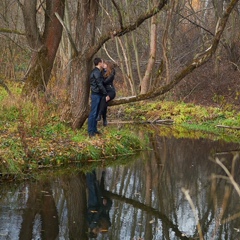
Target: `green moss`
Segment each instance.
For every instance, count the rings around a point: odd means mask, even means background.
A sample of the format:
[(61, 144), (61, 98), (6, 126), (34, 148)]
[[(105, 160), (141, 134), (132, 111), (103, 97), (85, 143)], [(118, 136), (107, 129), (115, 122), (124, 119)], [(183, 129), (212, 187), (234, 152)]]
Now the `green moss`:
[[(154, 102), (150, 101), (148, 102), (139, 102), (132, 104), (129, 108), (127, 104), (125, 111), (130, 118), (130, 119), (141, 122), (145, 121), (162, 120), (167, 120), (171, 119), (174, 123), (173, 127), (182, 126), (187, 130), (201, 131), (203, 135), (204, 132), (217, 134), (222, 137), (232, 139), (232, 141), (236, 141), (239, 142), (239, 131), (228, 129), (223, 130), (218, 128), (217, 125), (225, 125), (233, 127), (240, 127), (240, 113), (233, 109), (230, 112), (229, 109), (223, 108), (206, 107), (197, 105), (180, 102), (173, 102), (169, 101), (159, 102)], [(227, 137), (230, 135), (232, 137)], [(224, 134), (221, 133), (224, 131)]]

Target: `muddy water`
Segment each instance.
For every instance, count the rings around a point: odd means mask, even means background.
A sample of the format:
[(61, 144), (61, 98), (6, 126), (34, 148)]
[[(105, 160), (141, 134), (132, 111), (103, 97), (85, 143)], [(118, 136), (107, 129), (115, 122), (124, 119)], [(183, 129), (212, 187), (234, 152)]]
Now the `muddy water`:
[[(94, 236), (98, 239), (124, 240), (141, 239), (149, 240), (170, 239), (211, 239), (240, 239), (240, 197), (227, 176), (223, 168), (225, 167), (234, 174), (235, 187), (240, 183), (240, 174), (239, 159), (236, 157), (240, 148), (239, 144), (233, 144), (222, 141), (213, 141), (205, 139), (178, 139), (171, 137), (162, 137), (153, 135), (149, 144), (150, 150), (143, 152), (139, 155), (130, 157), (122, 166), (117, 160), (113, 167), (99, 168), (92, 172), (85, 174), (81, 172), (69, 171), (56, 177), (48, 176), (36, 181), (17, 183), (5, 183), (0, 185), (0, 239), (20, 239), (24, 240), (31, 239), (77, 239), (84, 240)], [(219, 159), (224, 166), (220, 166), (214, 160)], [(232, 163), (235, 156), (235, 164)]]

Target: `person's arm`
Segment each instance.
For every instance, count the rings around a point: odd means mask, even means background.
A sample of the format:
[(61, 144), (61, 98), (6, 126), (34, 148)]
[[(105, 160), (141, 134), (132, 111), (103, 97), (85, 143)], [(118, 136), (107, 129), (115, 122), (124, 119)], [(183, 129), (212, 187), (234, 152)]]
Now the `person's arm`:
[(103, 77), (100, 71), (98, 72), (96, 72), (95, 75), (96, 82), (99, 89), (102, 94), (107, 95), (107, 92), (104, 86), (103, 85), (104, 78)]

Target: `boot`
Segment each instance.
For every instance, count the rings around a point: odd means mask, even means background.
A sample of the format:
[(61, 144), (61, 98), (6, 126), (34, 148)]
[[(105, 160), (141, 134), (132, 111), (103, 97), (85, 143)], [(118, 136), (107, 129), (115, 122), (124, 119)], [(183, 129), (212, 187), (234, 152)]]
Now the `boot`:
[(107, 119), (105, 118), (103, 118), (103, 126), (105, 126), (106, 127), (108, 123), (107, 124)]
[(101, 119), (101, 115), (99, 114), (96, 119), (96, 121), (100, 121)]

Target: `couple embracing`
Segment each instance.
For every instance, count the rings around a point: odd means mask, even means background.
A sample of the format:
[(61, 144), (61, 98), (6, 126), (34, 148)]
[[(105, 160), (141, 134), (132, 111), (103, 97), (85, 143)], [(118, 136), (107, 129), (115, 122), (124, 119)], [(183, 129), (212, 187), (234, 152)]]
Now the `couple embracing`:
[(100, 121), (102, 116), (104, 126), (107, 126), (107, 117), (106, 119), (107, 111), (107, 106), (109, 101), (115, 98), (116, 92), (113, 84), (115, 73), (114, 64), (110, 62), (105, 62), (100, 58), (95, 58), (94, 61), (95, 68), (92, 71), (90, 75), (91, 102), (91, 108), (90, 113), (88, 119), (88, 130), (89, 138), (101, 133), (97, 129), (97, 121)]

